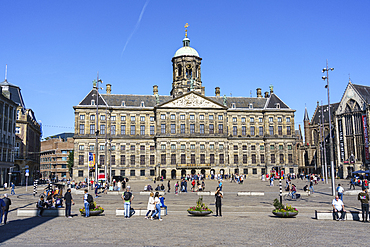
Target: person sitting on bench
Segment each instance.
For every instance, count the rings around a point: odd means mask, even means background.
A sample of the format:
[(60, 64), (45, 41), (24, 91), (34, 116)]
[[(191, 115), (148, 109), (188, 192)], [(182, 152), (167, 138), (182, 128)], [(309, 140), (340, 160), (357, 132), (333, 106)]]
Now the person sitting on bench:
[(166, 210), (165, 216), (166, 214), (167, 216), (167, 207), (164, 203), (165, 198), (162, 196), (159, 197), (160, 201), (161, 205), (160, 203), (161, 207), (161, 208), (165, 208)]

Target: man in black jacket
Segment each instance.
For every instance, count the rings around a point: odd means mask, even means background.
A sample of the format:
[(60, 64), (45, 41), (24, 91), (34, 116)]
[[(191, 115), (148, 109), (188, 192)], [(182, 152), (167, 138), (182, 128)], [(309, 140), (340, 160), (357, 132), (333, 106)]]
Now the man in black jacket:
[(72, 200), (71, 189), (69, 188), (68, 187), (67, 191), (64, 196), (65, 204), (66, 205), (65, 210), (65, 217), (70, 218), (72, 218), (71, 213), (71, 205), (74, 205), (73, 198)]
[(4, 194), (4, 196), (3, 201), (5, 202), (4, 213), (3, 212), (4, 216), (4, 224), (8, 223), (7, 222), (7, 217), (9, 209), (9, 207), (11, 204), (11, 200), (9, 199), (7, 194)]

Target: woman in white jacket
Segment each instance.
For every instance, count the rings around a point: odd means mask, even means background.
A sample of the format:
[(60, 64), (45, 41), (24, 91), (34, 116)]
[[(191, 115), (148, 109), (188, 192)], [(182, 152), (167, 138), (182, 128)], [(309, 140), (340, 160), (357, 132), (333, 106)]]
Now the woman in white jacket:
[(149, 213), (150, 215), (150, 216), (154, 213), (155, 209), (155, 202), (153, 197), (154, 195), (153, 191), (152, 193), (151, 191), (150, 196), (148, 202), (147, 210), (148, 210), (146, 214), (145, 219), (148, 219)]

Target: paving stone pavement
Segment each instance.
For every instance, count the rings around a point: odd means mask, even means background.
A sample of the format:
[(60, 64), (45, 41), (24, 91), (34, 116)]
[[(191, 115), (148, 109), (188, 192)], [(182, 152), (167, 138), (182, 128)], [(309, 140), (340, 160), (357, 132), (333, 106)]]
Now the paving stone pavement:
[[(45, 245), (56, 244), (66, 246), (108, 246), (112, 245), (131, 246), (217, 246), (224, 245), (243, 246), (247, 245), (256, 246), (291, 246), (295, 245), (306, 246), (318, 245), (333, 246), (354, 246), (367, 236), (370, 224), (353, 221), (340, 222), (328, 220), (314, 220), (314, 210), (330, 210), (332, 198), (329, 185), (321, 184), (314, 186), (316, 193), (297, 202), (286, 202), (298, 208), (300, 212), (296, 218), (284, 219), (274, 217), (271, 212), (273, 208), (272, 203), (273, 199), (278, 197), (279, 186), (277, 180), (274, 187), (269, 187), (267, 182), (263, 182), (259, 180), (245, 180), (243, 186), (224, 180), (223, 218), (211, 216), (201, 217), (188, 216), (186, 209), (194, 205), (198, 197), (195, 192), (183, 193), (177, 196), (170, 192), (165, 195), (168, 208), (168, 215), (164, 217), (162, 222), (146, 220), (142, 217), (138, 216), (127, 219), (115, 216), (115, 209), (124, 207), (120, 196), (100, 194), (96, 200), (98, 204), (105, 208), (104, 215), (95, 217), (84, 218), (77, 214), (78, 208), (82, 207), (81, 195), (73, 195), (76, 205), (72, 207), (72, 212), (77, 215), (71, 219), (63, 217), (16, 217), (17, 208), (33, 208), (37, 198), (31, 195), (32, 191), (28, 187), (28, 194), (23, 187), (16, 189), (17, 196), (11, 196), (12, 204), (8, 224), (0, 227), (0, 245), (11, 246)], [(146, 208), (148, 196), (139, 196), (139, 191), (150, 181), (129, 181), (135, 197), (132, 206), (136, 208)], [(344, 200), (347, 210), (360, 210), (360, 205), (356, 196), (345, 196)], [(265, 196), (237, 196), (237, 191), (265, 191)], [(204, 196), (204, 202), (214, 209), (214, 196)], [(298, 188), (298, 193), (303, 193), (302, 189), (308, 181), (294, 180)], [(217, 185), (216, 181), (206, 181), (206, 190), (214, 190)], [(345, 189), (349, 188), (347, 179), (336, 182), (343, 184)], [(167, 186), (167, 181), (162, 182)], [(174, 181), (172, 181), (172, 193)]]

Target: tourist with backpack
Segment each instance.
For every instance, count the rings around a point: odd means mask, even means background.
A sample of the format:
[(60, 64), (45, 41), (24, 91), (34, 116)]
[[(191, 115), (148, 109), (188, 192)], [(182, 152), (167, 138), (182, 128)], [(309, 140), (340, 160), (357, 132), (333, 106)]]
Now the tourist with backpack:
[(126, 190), (121, 196), (124, 202), (124, 214), (125, 218), (129, 218), (130, 216), (131, 201), (132, 201), (134, 197), (130, 191), (130, 186), (127, 186)]

